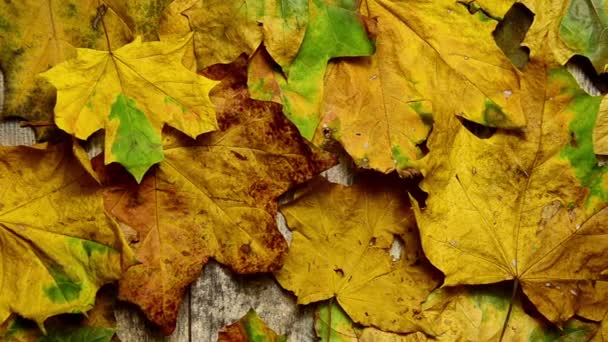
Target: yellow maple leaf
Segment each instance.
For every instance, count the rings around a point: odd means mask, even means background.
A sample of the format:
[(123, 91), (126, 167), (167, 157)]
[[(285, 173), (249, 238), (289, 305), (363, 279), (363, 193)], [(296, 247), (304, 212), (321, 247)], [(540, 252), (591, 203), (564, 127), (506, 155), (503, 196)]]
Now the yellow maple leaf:
[(119, 47), (133, 40), (136, 34), (141, 34), (150, 39), (154, 39), (156, 34), (153, 23), (162, 6), (158, 0), (127, 1), (123, 0), (82, 0), (78, 1), (66, 0), (25, 0), (23, 1), (4, 1), (0, 3), (0, 64), (5, 75), (6, 99), (0, 117), (9, 117), (16, 116), (36, 121), (50, 121), (55, 100), (55, 91), (47, 82), (36, 77), (38, 73), (43, 72), (60, 63), (76, 56), (76, 48), (91, 48), (103, 50), (107, 48), (98, 10), (101, 5), (105, 6), (103, 18), (110, 30), (108, 38), (113, 47)]
[(93, 307), (96, 292), (101, 285), (118, 279), (121, 274), (121, 250), (125, 251), (124, 260), (129, 261), (133, 254), (124, 250), (125, 243), (116, 228), (104, 213), (100, 186), (79, 166), (68, 145), (62, 144), (43, 149), (23, 147), (0, 147), (0, 240), (2, 247), (0, 251), (1, 278), (0, 285), (0, 322), (4, 322), (11, 313), (36, 321), (40, 326), (49, 317), (57, 314), (86, 312)]
[(249, 100), (245, 79), (245, 59), (237, 65), (218, 66), (218, 72), (228, 75), (214, 91), (212, 96), (217, 106), (222, 130), (204, 135), (194, 140), (176, 132), (166, 132), (164, 139), (166, 159), (138, 185), (111, 174), (112, 181), (104, 195), (107, 211), (116, 219), (131, 238), (140, 263), (128, 269), (119, 284), (121, 298), (138, 304), (150, 320), (162, 327), (165, 333), (170, 333), (175, 327), (179, 305), (188, 285), (198, 277), (210, 257), (240, 273), (268, 272), (278, 269), (288, 245), (276, 227), (277, 198), (291, 186), (305, 181), (335, 163), (333, 157), (319, 150), (310, 148), (280, 111), (279, 104)]
[[(293, 233), (293, 238), (283, 268), (274, 274), (282, 287), (295, 293), (299, 304), (306, 304), (334, 297), (347, 314), (358, 323), (375, 326), (385, 330), (401, 332), (424, 331), (432, 334), (433, 329), (420, 315), (420, 304), (439, 283), (437, 275), (423, 258), (408, 202), (401, 187), (376, 177), (362, 179), (350, 188), (323, 181), (311, 187), (310, 192), (304, 191), (296, 194), (297, 199), (281, 208)], [(396, 237), (403, 239), (405, 247), (400, 256), (395, 259), (388, 253)]]
[(165, 123), (194, 138), (203, 133), (215, 130), (217, 126), (213, 105), (207, 95), (216, 82), (198, 75), (182, 65), (182, 58), (192, 39), (192, 33), (178, 40), (142, 43), (140, 38), (112, 52), (83, 49), (79, 49), (77, 58), (67, 61), (42, 74), (47, 79), (58, 89), (55, 120), (58, 127), (80, 139), (85, 139), (98, 130), (105, 129), (105, 163), (120, 162), (139, 182), (152, 165), (163, 160), (161, 129)]
[(320, 142), (328, 130), (345, 148), (359, 166), (388, 172), (413, 166), (426, 152), (422, 145), (431, 129), (434, 120), (443, 120), (442, 116), (458, 115), (484, 125), (498, 127), (516, 127), (524, 125), (525, 120), (521, 110), (518, 72), (495, 44), (492, 33), (497, 23), (490, 18), (470, 13), (464, 3), (449, 1), (413, 1), (367, 0), (361, 3), (361, 13), (376, 20), (376, 52), (373, 56), (340, 61), (330, 69), (326, 77), (326, 89), (321, 114), (323, 118), (317, 132), (315, 141)]
[(522, 87), (523, 101), (528, 123), (524, 131), (497, 130), (493, 135), (477, 136), (466, 128), (471, 124), (455, 120), (433, 133), (429, 143), (432, 152), (424, 170), (425, 178), (421, 185), (430, 195), (425, 207), (416, 209), (424, 249), (431, 262), (446, 274), (445, 285), (494, 283), (509, 280), (519, 281), (526, 295), (543, 315), (552, 322), (561, 324), (576, 314), (599, 321), (608, 305), (608, 295), (600, 280), (606, 280), (608, 261), (606, 257), (608, 206), (608, 167), (599, 165), (592, 148), (592, 134), (601, 98), (584, 92), (567, 70), (554, 61), (547, 47), (547, 29), (535, 21), (527, 38), (546, 43), (543, 49), (532, 49), (530, 61), (523, 71)]
[(308, 20), (308, 0), (271, 0), (267, 1), (247, 0), (211, 0), (197, 2), (190, 8), (183, 12), (189, 19), (190, 25), (194, 32), (195, 47), (199, 69), (218, 63), (231, 63), (244, 53), (251, 56), (263, 40), (265, 45), (276, 62), (283, 67), (287, 67), (295, 57), (304, 38)]

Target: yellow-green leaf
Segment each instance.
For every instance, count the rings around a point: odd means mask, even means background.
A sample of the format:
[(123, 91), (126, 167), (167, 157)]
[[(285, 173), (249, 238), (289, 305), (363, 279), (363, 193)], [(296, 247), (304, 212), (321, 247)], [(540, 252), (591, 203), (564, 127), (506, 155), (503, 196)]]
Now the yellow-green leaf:
[[(505, 284), (490, 286), (444, 288), (434, 291), (423, 305), (425, 315), (430, 319), (438, 334), (437, 341), (499, 341), (511, 302), (512, 291), (510, 287)], [(582, 321), (578, 319), (572, 319), (565, 323), (562, 330), (546, 322), (540, 317), (533, 317), (525, 312), (520, 299), (516, 297), (511, 310), (502, 341), (587, 341), (598, 329), (598, 323)]]
[(253, 309), (250, 309), (240, 320), (224, 327), (218, 333), (218, 342), (286, 342), (287, 338), (276, 333), (261, 319)]
[(559, 26), (559, 39), (554, 47), (554, 50), (564, 63), (574, 55), (581, 55), (587, 57), (595, 67), (598, 73), (607, 71), (608, 61), (608, 2), (604, 0), (577, 0), (561, 1), (553, 0), (554, 6), (563, 6), (563, 12)]
[[(421, 331), (432, 333), (433, 329), (420, 315), (420, 304), (439, 283), (438, 276), (422, 256), (415, 225), (404, 190), (401, 186), (376, 177), (362, 178), (352, 188), (321, 181), (313, 185), (309, 190), (299, 193), (296, 200), (281, 208), (293, 233), (293, 239), (282, 269), (274, 274), (283, 287), (295, 293), (300, 305), (333, 298), (354, 321), (366, 325), (372, 325), (385, 330), (402, 332)], [(402, 239), (405, 246), (400, 255), (390, 256), (389, 250), (396, 239)]]
[(38, 73), (43, 72), (60, 63), (76, 56), (76, 48), (108, 49), (97, 8), (101, 5), (106, 5), (107, 9), (103, 17), (107, 27), (109, 39), (115, 49), (132, 40), (136, 34), (142, 34), (152, 39), (155, 35), (155, 28), (150, 26), (159, 13), (154, 13), (169, 0), (126, 1), (122, 0), (26, 0), (24, 1), (4, 1), (0, 3), (0, 65), (4, 73), (6, 98), (0, 118), (16, 116), (36, 121), (50, 121), (55, 100), (55, 91), (47, 82), (36, 77)]
[(128, 269), (119, 284), (121, 298), (139, 305), (150, 320), (162, 327), (165, 333), (171, 333), (175, 327), (179, 304), (189, 284), (197, 278), (210, 257), (240, 273), (270, 272), (279, 268), (287, 245), (276, 226), (277, 198), (291, 186), (305, 181), (332, 165), (334, 160), (331, 156), (307, 145), (287, 119), (283, 117), (277, 104), (250, 100), (245, 85), (245, 63), (242, 59), (238, 65), (218, 66), (222, 73), (228, 75), (212, 94), (217, 105), (222, 131), (210, 133), (193, 140), (174, 131), (165, 135), (166, 159), (138, 185), (112, 174), (112, 185), (105, 193), (106, 210), (118, 220), (132, 242), (140, 263)]
[(376, 53), (370, 57), (340, 61), (329, 70), (326, 80), (321, 124), (317, 129), (316, 143), (321, 141), (328, 132), (341, 143), (359, 166), (386, 172), (412, 167), (426, 152), (423, 146), (434, 120), (444, 120), (443, 117), (457, 115), (484, 125), (496, 127), (518, 127), (524, 125), (525, 119), (521, 111), (519, 79), (517, 71), (496, 45), (492, 33), (498, 23), (481, 12), (471, 14), (463, 3), (448, 0), (432, 1), (412, 1), (366, 0), (361, 3), (361, 12), (377, 21)]
[(198, 65), (201, 69), (212, 64), (233, 62), (242, 54), (252, 55), (262, 41), (276, 62), (286, 68), (295, 57), (304, 38), (308, 17), (308, 0), (271, 0), (267, 1), (247, 0), (209, 0), (201, 1), (182, 13), (188, 16), (191, 25), (195, 33), (195, 49), (198, 59)]
[(161, 129), (165, 123), (194, 138), (201, 134), (217, 128), (214, 108), (208, 96), (209, 91), (217, 83), (188, 70), (182, 64), (182, 58), (193, 36), (189, 34), (181, 39), (143, 43), (139, 39), (112, 52), (83, 49), (78, 49), (78, 57), (63, 63), (42, 74), (58, 89), (58, 96), (55, 108), (55, 121), (58, 127), (80, 139), (85, 139), (98, 130), (105, 129), (105, 163), (117, 162), (126, 167), (138, 182), (151, 166), (163, 160), (163, 153), (161, 141)]
[(485, 284), (517, 279), (521, 284), (524, 292), (546, 318), (560, 325), (576, 314), (595, 320), (600, 320), (608, 304), (605, 286), (597, 282), (604, 278), (608, 263), (604, 249), (608, 242), (608, 227), (604, 224), (608, 218), (608, 167), (599, 165), (593, 150), (592, 134), (601, 98), (587, 95), (567, 70), (552, 60), (547, 50), (532, 50), (531, 60), (525, 68), (522, 84), (524, 107), (528, 122), (526, 130), (516, 132), (500, 129), (493, 133), (476, 136), (476, 130), (470, 122), (451, 121), (448, 128), (435, 131), (430, 140), (431, 155), (423, 172), (426, 177), (420, 186), (430, 194), (425, 208), (415, 207), (425, 254), (446, 276), (445, 285), (472, 284)]
[(249, 82), (252, 86), (252, 98), (265, 100), (270, 96), (264, 93), (268, 88), (262, 84), (277, 82), (281, 93), (280, 97), (285, 115), (297, 126), (302, 136), (309, 140), (312, 139), (320, 121), (320, 109), (323, 93), (324, 85), (323, 81), (328, 62), (333, 58), (338, 57), (367, 56), (374, 52), (373, 44), (369, 40), (362, 21), (357, 12), (356, 1), (348, 0), (335, 2), (316, 0), (310, 2), (308, 24), (303, 42), (295, 58), (289, 68), (282, 71), (278, 68), (266, 73), (250, 69)]
[[(96, 292), (101, 285), (118, 279), (121, 274), (121, 251), (124, 246), (122, 237), (104, 213), (100, 187), (79, 165), (77, 160), (71, 156), (71, 147), (64, 144), (42, 149), (19, 147), (0, 147), (0, 240), (2, 247), (0, 251), (0, 280), (0, 322), (4, 322), (12, 312), (41, 324), (49, 317), (57, 314), (86, 312), (93, 307)], [(129, 254), (123, 256), (128, 260)]]

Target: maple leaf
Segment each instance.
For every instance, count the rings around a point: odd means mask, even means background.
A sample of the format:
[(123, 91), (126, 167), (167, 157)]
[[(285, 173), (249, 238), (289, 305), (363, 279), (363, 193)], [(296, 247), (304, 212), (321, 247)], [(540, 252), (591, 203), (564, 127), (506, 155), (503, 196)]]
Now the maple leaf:
[[(421, 256), (417, 232), (407, 199), (403, 195), (404, 188), (376, 177), (363, 178), (350, 188), (321, 181), (309, 190), (296, 194), (297, 200), (280, 208), (294, 234), (283, 268), (274, 274), (280, 285), (296, 294), (299, 305), (334, 298), (353, 320), (364, 325), (371, 325), (390, 331), (406, 332), (420, 330), (432, 334), (432, 330), (419, 314), (420, 304), (439, 283), (437, 275)], [(392, 259), (389, 250), (396, 237), (404, 240), (405, 250), (398, 260)]]
[(354, 326), (354, 322), (350, 318), (338, 304), (332, 300), (321, 303), (316, 309), (314, 316), (314, 324), (315, 332), (322, 342), (327, 342), (334, 341), (345, 342), (350, 341), (355, 342), (359, 341), (359, 336), (361, 332), (361, 329)]
[[(446, 274), (445, 285), (494, 283), (514, 279), (520, 283), (526, 295), (543, 315), (552, 322), (561, 324), (577, 313), (585, 318), (600, 320), (608, 302), (605, 289), (598, 281), (604, 279), (608, 263), (605, 246), (608, 227), (604, 223), (608, 216), (608, 167), (598, 165), (592, 147), (592, 133), (601, 98), (589, 95), (582, 90), (571, 75), (541, 50), (533, 50), (530, 61), (524, 70), (522, 87), (528, 124), (524, 131), (515, 132), (499, 129), (492, 136), (478, 137), (457, 120), (453, 120), (445, 130), (435, 132), (429, 142), (431, 153), (421, 187), (430, 194), (425, 208), (416, 210), (424, 250), (432, 263)], [(534, 27), (530, 28), (533, 35), (540, 31)]]
[(35, 322), (24, 319), (17, 316), (13, 316), (6, 321), (0, 328), (0, 337), (5, 341), (36, 341), (45, 342), (68, 341), (86, 341), (107, 342), (111, 341), (115, 333), (114, 305), (116, 296), (115, 289), (111, 286), (104, 286), (98, 292), (95, 302), (95, 306), (84, 315), (62, 315), (51, 317), (44, 322), (45, 333), (38, 327)]
[(47, 150), (23, 147), (0, 147), (0, 229), (2, 277), (0, 284), (0, 322), (4, 322), (11, 313), (33, 320), (40, 325), (49, 317), (57, 314), (86, 312), (93, 307), (96, 292), (100, 286), (119, 278), (121, 273), (121, 249), (125, 263), (133, 256), (124, 247), (122, 236), (104, 214), (100, 187), (78, 164), (77, 160), (71, 156), (69, 144), (50, 146)]
[[(401, 342), (440, 341), (498, 341), (502, 332), (504, 319), (508, 314), (511, 296), (511, 290), (504, 284), (495, 286), (459, 287), (437, 289), (431, 293), (423, 305), (423, 315), (429, 319), (437, 335), (431, 338), (419, 332), (407, 334), (398, 334), (382, 331), (372, 327), (358, 327), (335, 303), (323, 304), (315, 313), (315, 330), (321, 341), (360, 342), (386, 341)], [(509, 322), (502, 340), (511, 341), (571, 341), (586, 341), (597, 332), (600, 324), (576, 319), (569, 320), (561, 331), (538, 317), (533, 317), (525, 312), (521, 302), (517, 301), (511, 310)]]
[(161, 129), (165, 123), (193, 137), (217, 129), (215, 113), (208, 94), (216, 82), (200, 76), (184, 67), (181, 62), (183, 55), (192, 39), (191, 34), (178, 40), (142, 43), (140, 38), (112, 52), (83, 49), (79, 49), (77, 58), (65, 62), (42, 74), (47, 79), (58, 89), (55, 120), (58, 127), (80, 139), (85, 139), (98, 130), (105, 128), (105, 163), (120, 162), (139, 182), (151, 165), (163, 160)]
[(306, 32), (309, 13), (308, 0), (274, 0), (261, 2), (254, 0), (232, 0), (228, 1), (215, 0), (211, 1), (189, 1), (195, 5), (183, 12), (189, 19), (191, 27), (195, 33), (194, 38), (199, 69), (218, 63), (229, 63), (235, 60), (242, 54), (252, 55), (259, 45), (263, 42), (276, 62), (285, 67), (289, 66), (297, 54)]
[[(260, 70), (251, 68), (249, 72), (249, 81), (251, 95), (253, 99), (267, 100), (271, 98), (280, 98), (285, 115), (297, 126), (302, 136), (311, 141), (319, 123), (319, 112), (324, 88), (323, 81), (328, 61), (336, 57), (363, 56), (371, 55), (374, 51), (373, 44), (369, 40), (361, 19), (357, 12), (356, 1), (347, 0), (338, 2), (311, 1), (309, 5), (309, 18), (305, 37), (295, 58), (289, 67), (283, 72), (277, 68), (267, 67)], [(273, 89), (280, 92), (273, 94)], [(273, 62), (267, 60), (266, 64)]]
[(83, 0), (79, 1), (67, 0), (27, 0), (23, 1), (5, 1), (0, 4), (0, 65), (5, 75), (6, 96), (4, 106), (0, 118), (16, 116), (30, 120), (47, 122), (51, 121), (56, 91), (45, 81), (36, 77), (37, 74), (76, 56), (76, 47), (102, 49), (108, 48), (98, 15), (98, 7), (103, 4), (106, 9), (104, 20), (112, 29), (107, 35), (114, 47), (121, 46), (132, 40), (137, 33), (150, 37), (155, 36), (150, 22), (155, 16), (155, 11), (159, 10), (157, 0), (146, 0), (134, 2), (119, 0)]
[(279, 335), (272, 330), (267, 325), (257, 314), (252, 308), (238, 321), (226, 326), (219, 331), (218, 336), (218, 342), (286, 342), (288, 338)]
[(214, 92), (222, 131), (203, 135), (195, 141), (176, 133), (167, 134), (165, 144), (166, 159), (139, 185), (121, 182), (106, 191), (105, 200), (107, 211), (117, 218), (134, 242), (140, 264), (129, 268), (120, 283), (120, 297), (139, 305), (150, 319), (169, 333), (174, 329), (179, 304), (187, 286), (198, 277), (210, 256), (239, 273), (268, 272), (278, 268), (287, 246), (276, 226), (275, 217), (277, 209), (276, 198), (293, 185), (305, 181), (334, 163), (334, 158), (318, 150), (312, 150), (298, 135), (296, 129), (282, 116), (279, 105), (266, 102), (253, 101), (248, 98), (244, 76), (244, 59), (239, 65), (231, 66), (222, 84)]
[[(434, 291), (423, 305), (423, 314), (431, 320), (438, 333), (437, 340), (442, 341), (528, 341), (532, 340), (561, 341), (587, 341), (598, 329), (598, 324), (574, 318), (566, 322), (561, 330), (545, 321), (540, 317), (533, 317), (526, 313), (520, 299), (511, 306), (512, 292), (507, 283), (502, 285), (490, 286), (442, 288)], [(504, 329), (504, 336), (501, 336), (503, 329), (503, 325), (507, 316), (509, 316), (508, 324)]]
[(558, 33), (559, 37), (552, 46), (553, 51), (557, 56), (558, 60), (564, 65), (573, 55), (580, 55), (588, 57), (598, 73), (607, 71), (608, 63), (608, 36), (606, 33), (608, 30), (608, 3), (602, 0), (565, 1), (561, 0), (553, 0), (552, 2), (555, 7), (561, 7)]
[[(449, 0), (433, 1), (410, 1), (368, 0), (361, 3), (361, 13), (376, 20), (376, 53), (370, 57), (338, 61), (327, 73), (325, 86), (327, 90), (321, 111), (321, 124), (317, 129), (315, 142), (321, 143), (327, 130), (340, 142), (359, 166), (385, 172), (412, 167), (426, 152), (423, 146), (434, 120), (444, 120), (435, 115), (458, 115), (484, 125), (496, 127), (521, 127), (525, 121), (520, 106), (519, 78), (516, 70), (496, 45), (492, 35), (496, 22), (479, 12), (473, 16), (463, 4)], [(402, 47), (407, 47), (410, 52), (405, 54)]]

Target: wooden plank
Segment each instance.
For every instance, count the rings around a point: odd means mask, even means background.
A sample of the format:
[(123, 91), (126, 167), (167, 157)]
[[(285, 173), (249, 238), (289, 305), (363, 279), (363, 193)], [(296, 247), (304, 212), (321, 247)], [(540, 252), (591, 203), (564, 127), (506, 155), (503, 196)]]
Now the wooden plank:
[(252, 307), (272, 329), (279, 333), (288, 335), (290, 341), (314, 341), (313, 322), (313, 309), (309, 306), (297, 306), (294, 297), (280, 288), (271, 275), (264, 275), (244, 276), (234, 275), (229, 271), (215, 262), (211, 262), (205, 267), (204, 274), (191, 286), (191, 341), (211, 342), (217, 340), (217, 333), (222, 327), (239, 319)]
[(180, 307), (176, 329), (171, 336), (164, 336), (157, 327), (149, 323), (141, 311), (137, 306), (127, 303), (119, 303), (115, 309), (115, 314), (117, 321), (117, 334), (121, 341), (128, 342), (134, 341), (135, 342), (185, 342), (190, 341), (190, 295), (187, 293)]

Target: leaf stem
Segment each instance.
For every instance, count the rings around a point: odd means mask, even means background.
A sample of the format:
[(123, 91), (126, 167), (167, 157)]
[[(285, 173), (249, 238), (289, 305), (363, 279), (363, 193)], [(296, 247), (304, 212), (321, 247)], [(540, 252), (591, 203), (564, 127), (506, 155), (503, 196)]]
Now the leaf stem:
[(101, 21), (109, 53), (112, 54), (112, 49), (109, 38), (107, 29), (104, 18), (107, 11), (107, 5), (106, 5), (102, 3), (97, 9), (97, 13), (95, 18), (95, 22), (100, 21)]
[(513, 303), (517, 294), (519, 283), (517, 277), (514, 281), (511, 298), (509, 305), (509, 307), (507, 313), (501, 332), (500, 339), (499, 337), (499, 342), (502, 342), (505, 333), (508, 325), (513, 306)]
[(333, 296), (332, 298), (330, 298), (328, 306), (328, 315), (327, 326), (328, 324), (327, 333), (327, 337), (326, 341), (329, 342), (331, 341), (331, 336), (332, 328), (331, 323), (332, 325), (332, 315), (334, 298)]

